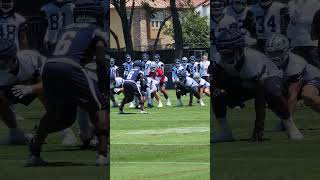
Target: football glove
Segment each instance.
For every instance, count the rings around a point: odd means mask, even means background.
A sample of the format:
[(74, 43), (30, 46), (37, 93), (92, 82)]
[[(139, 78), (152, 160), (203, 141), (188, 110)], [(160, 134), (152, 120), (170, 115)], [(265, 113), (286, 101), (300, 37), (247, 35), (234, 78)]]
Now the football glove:
[(28, 95), (32, 94), (33, 92), (32, 86), (21, 85), (17, 85), (13, 87), (12, 90), (13, 95), (19, 99), (21, 99)]

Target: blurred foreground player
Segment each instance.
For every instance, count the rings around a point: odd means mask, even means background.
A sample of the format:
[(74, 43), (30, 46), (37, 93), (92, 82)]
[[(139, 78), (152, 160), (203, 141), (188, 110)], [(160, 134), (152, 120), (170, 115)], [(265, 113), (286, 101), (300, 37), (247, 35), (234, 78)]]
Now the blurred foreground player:
[[(101, 29), (103, 25), (103, 7), (99, 4), (92, 3), (90, 4), (86, 3), (84, 4), (77, 4), (74, 10), (75, 19), (75, 23), (70, 25), (65, 28), (56, 46), (53, 58), (49, 59), (44, 66), (42, 76), (45, 95), (47, 102), (47, 112), (41, 120), (35, 135), (30, 144), (30, 155), (26, 162), (26, 166), (45, 166), (49, 164), (40, 157), (41, 147), (48, 134), (59, 131), (71, 126), (75, 122), (77, 109), (77, 105), (89, 113), (92, 124), (96, 127), (95, 131), (99, 142), (98, 147), (98, 158), (95, 165), (109, 165), (108, 143), (109, 133), (109, 125), (108, 112), (109, 106), (107, 98), (107, 93), (109, 93), (108, 82), (109, 80), (107, 66), (105, 59), (105, 51), (107, 40), (106, 33), (103, 33)], [(98, 81), (89, 78), (87, 72), (82, 66), (91, 61), (95, 55), (96, 59)]]
[(255, 99), (255, 106), (256, 116), (255, 127), (252, 138), (253, 141), (262, 140), (264, 128), (265, 112), (265, 104), (267, 101), (269, 107), (282, 121), (287, 131), (287, 133), (290, 139), (297, 140), (303, 139), (303, 136), (295, 125), (292, 119), (292, 114), (290, 113), (285, 95), (285, 89), (282, 77), (282, 73), (272, 61), (263, 54), (250, 48), (244, 48), (245, 44), (243, 35), (239, 31), (233, 30), (227, 30), (219, 35), (216, 40), (217, 49), (221, 58), (215, 60), (213, 65), (210, 69), (211, 75), (215, 78), (211, 82), (211, 87), (212, 107), (217, 123), (221, 130), (217, 135), (215, 133), (214, 142), (229, 141), (233, 141), (233, 135), (226, 118), (227, 112), (227, 106), (231, 108), (241, 105), (246, 101), (251, 99)]

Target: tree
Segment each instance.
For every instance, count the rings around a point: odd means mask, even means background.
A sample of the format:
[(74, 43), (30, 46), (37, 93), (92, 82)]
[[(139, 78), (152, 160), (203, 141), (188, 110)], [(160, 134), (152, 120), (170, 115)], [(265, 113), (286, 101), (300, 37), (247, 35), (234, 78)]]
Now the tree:
[(121, 20), (122, 27), (123, 31), (124, 38), (126, 46), (126, 50), (129, 54), (133, 55), (133, 45), (131, 32), (132, 22), (134, 12), (135, 2), (134, 0), (132, 1), (131, 12), (128, 20), (128, 17), (126, 7), (126, 0), (111, 0), (111, 3), (115, 8)]
[[(184, 45), (190, 47), (190, 48), (201, 47), (205, 48), (209, 47), (210, 35), (210, 27), (208, 23), (207, 17), (204, 17), (200, 16), (198, 12), (196, 12), (194, 8), (191, 8), (187, 10), (182, 12), (181, 20), (182, 34)], [(165, 29), (164, 33), (169, 36), (174, 37), (174, 34), (173, 25), (170, 24), (165, 27)]]
[(179, 15), (176, 3), (176, 0), (170, 0), (170, 7), (172, 18), (173, 27), (174, 37), (173, 37), (175, 41), (175, 58), (182, 58), (183, 52), (183, 45), (182, 28), (180, 22)]

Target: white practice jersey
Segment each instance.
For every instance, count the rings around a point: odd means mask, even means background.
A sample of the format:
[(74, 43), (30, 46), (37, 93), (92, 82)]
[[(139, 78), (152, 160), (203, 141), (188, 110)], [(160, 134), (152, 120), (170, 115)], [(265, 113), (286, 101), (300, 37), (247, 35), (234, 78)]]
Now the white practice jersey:
[(66, 1), (59, 3), (55, 1), (49, 3), (45, 5), (41, 8), (41, 11), (45, 13), (48, 20), (48, 26), (44, 42), (48, 42), (52, 44), (56, 44), (61, 32), (63, 28), (73, 23), (74, 23), (73, 11), (75, 7), (71, 0), (66, 0)]
[(199, 85), (194, 79), (190, 77), (186, 77), (183, 81), (179, 81), (179, 84), (186, 88), (189, 88), (198, 87)]
[(209, 88), (210, 87), (210, 83), (205, 80), (206, 79), (200, 78), (200, 79), (199, 83), (198, 81), (199, 87), (204, 88)]
[(247, 7), (242, 11), (238, 13), (238, 12), (235, 11), (231, 5), (227, 7), (226, 6), (225, 13), (228, 17), (229, 16), (233, 17), (237, 22), (238, 24), (238, 28), (241, 28), (239, 29), (243, 28), (243, 23), (247, 15), (248, 10), (249, 8)]
[(208, 76), (209, 76), (208, 71), (208, 69), (210, 65), (210, 61), (203, 61), (199, 63), (199, 72), (201, 77)]
[(154, 62), (149, 60), (145, 62), (145, 65), (144, 74), (149, 74), (150, 72), (151, 64)]
[[(220, 58), (215, 59), (216, 64), (218, 64), (229, 76), (238, 77), (245, 80), (263, 80), (270, 77), (282, 77), (283, 75), (282, 71), (278, 69), (276, 65), (268, 58), (262, 53), (255, 50), (249, 48), (245, 48), (244, 51), (244, 55), (243, 59), (239, 62), (237, 64), (228, 64), (222, 62)], [(236, 65), (240, 66), (239, 65), (241, 62), (241, 66), (238, 68), (236, 68)]]
[(296, 82), (300, 80), (302, 80), (303, 83), (306, 83), (311, 80), (315, 78), (320, 78), (320, 70), (314, 66), (310, 64), (309, 64), (301, 57), (295, 54), (291, 53), (289, 53), (289, 57), (287, 65), (283, 70), (284, 76), (283, 76), (286, 81), (291, 82)]
[(284, 4), (277, 2), (274, 1), (269, 8), (265, 9), (261, 7), (259, 3), (256, 4), (251, 6), (249, 10), (252, 12), (255, 18), (256, 30), (258, 40), (259, 39), (268, 39), (272, 34), (276, 33), (280, 34), (281, 32), (281, 27), (280, 13), (281, 9), (287, 7)]
[(157, 64), (157, 68), (162, 68), (160, 69), (164, 70), (164, 63), (160, 61), (155, 63)]
[(116, 77), (115, 79), (115, 83), (114, 88), (122, 88), (124, 81), (124, 79), (120, 77)]
[(17, 53), (18, 67), (19, 68), (18, 72), (17, 77), (20, 82), (22, 82), (34, 79), (40, 77), (40, 76), (42, 72), (42, 68), (46, 61), (46, 57), (42, 56), (41, 54), (36, 51), (30, 50), (22, 50)]
[(114, 75), (114, 77), (117, 77), (118, 73), (118, 66), (114, 65), (112, 66), (110, 66), (110, 75)]
[(5, 16), (0, 16), (0, 38), (8, 39), (14, 41), (18, 50), (20, 49), (19, 37), (19, 33), (23, 24), (26, 22), (26, 19), (22, 16), (20, 14), (14, 13), (13, 15)]
[[(315, 41), (311, 40), (311, 35), (310, 37), (311, 30), (311, 26), (315, 12), (320, 8), (316, 6), (315, 5), (314, 0), (300, 0), (298, 1), (291, 1), (288, 3), (290, 18), (290, 22), (288, 26), (287, 33), (288, 38), (290, 39), (291, 47), (302, 46), (317, 46), (318, 42), (319, 41)], [(320, 4), (319, 1), (318, 4)]]

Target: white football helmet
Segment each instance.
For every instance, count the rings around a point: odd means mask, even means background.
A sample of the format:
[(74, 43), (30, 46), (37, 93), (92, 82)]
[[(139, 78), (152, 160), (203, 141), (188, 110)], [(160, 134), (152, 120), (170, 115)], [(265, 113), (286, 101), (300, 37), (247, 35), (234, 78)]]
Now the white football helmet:
[(290, 42), (289, 41), (287, 37), (281, 34), (275, 34), (271, 36), (267, 41), (265, 49), (266, 56), (270, 58), (277, 66), (281, 66), (287, 59), (289, 55)]
[(238, 13), (242, 12), (246, 7), (247, 1), (245, 0), (231, 0), (231, 6), (235, 12), (236, 11)]
[(195, 81), (199, 83), (201, 79), (200, 73), (196, 72), (195, 74), (194, 72), (193, 78)]
[(156, 62), (152, 62), (150, 65), (150, 70), (151, 72), (155, 72), (157, 68), (157, 66)]

